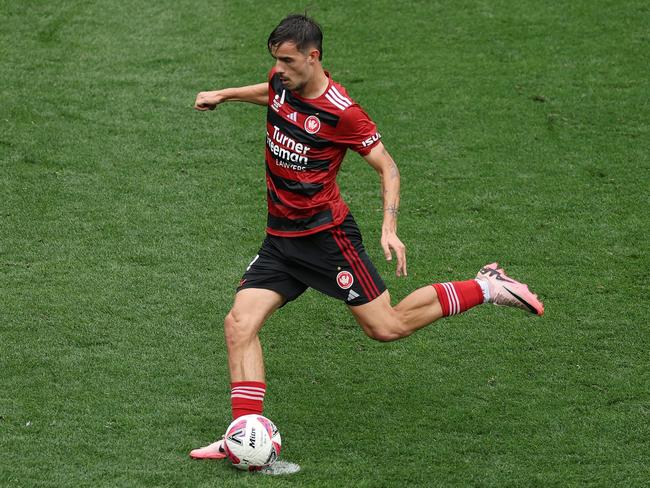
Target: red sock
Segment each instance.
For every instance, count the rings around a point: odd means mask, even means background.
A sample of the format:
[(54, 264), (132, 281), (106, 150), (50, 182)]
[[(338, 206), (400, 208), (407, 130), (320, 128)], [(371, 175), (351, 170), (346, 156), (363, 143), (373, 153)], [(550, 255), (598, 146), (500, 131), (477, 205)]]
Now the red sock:
[(439, 301), (442, 307), (443, 316), (449, 316), (464, 312), (469, 309), (484, 302), (484, 298), (482, 290), (480, 286), (474, 279), (466, 281), (459, 281), (443, 283), (437, 283), (432, 285), (435, 289), (437, 293)]
[(253, 381), (231, 382), (231, 400), (233, 420), (243, 415), (254, 414), (261, 415), (263, 411), (263, 404), (266, 388), (265, 383)]

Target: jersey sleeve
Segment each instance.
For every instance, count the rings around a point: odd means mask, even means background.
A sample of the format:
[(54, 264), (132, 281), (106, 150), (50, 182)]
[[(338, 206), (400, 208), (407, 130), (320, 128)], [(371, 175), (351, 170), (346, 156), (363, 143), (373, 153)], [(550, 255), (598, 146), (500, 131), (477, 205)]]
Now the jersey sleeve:
[(337, 142), (347, 146), (362, 156), (367, 155), (380, 140), (381, 136), (377, 130), (376, 125), (359, 105), (355, 104), (344, 111), (339, 122), (339, 136)]

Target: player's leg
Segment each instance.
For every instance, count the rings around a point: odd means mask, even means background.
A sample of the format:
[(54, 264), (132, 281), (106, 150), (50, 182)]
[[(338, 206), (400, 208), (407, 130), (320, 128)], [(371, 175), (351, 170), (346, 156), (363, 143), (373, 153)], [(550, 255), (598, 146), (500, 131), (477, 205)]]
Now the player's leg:
[[(327, 263), (322, 264), (324, 280), (316, 279), (316, 274), (308, 283), (315, 288), (345, 301), (361, 326), (369, 336), (378, 340), (387, 341), (405, 337), (445, 315), (462, 311), (483, 302), (484, 298), (481, 287), (475, 280), (423, 287), (412, 293), (395, 307), (391, 306), (389, 294), (380, 276), (365, 250), (360, 232), (353, 218), (349, 214), (341, 225), (318, 237), (318, 248), (323, 256), (327, 256)], [(451, 308), (444, 292), (449, 288), (449, 297), (458, 301)], [(311, 262), (318, 263), (321, 258), (317, 255), (312, 255)], [(336, 272), (328, 272), (330, 268)]]
[(438, 300), (435, 289), (431, 286), (427, 286), (414, 291), (395, 307), (391, 306), (389, 290), (384, 291), (380, 296), (368, 303), (356, 306), (348, 306), (351, 312), (366, 334), (373, 339), (381, 341), (393, 341), (410, 335), (417, 330), (436, 321), (443, 316), (442, 308)]
[[(263, 402), (266, 391), (263, 356), (258, 333), (267, 319), (283, 304), (296, 298), (307, 289), (305, 285), (288, 274), (283, 258), (276, 245), (267, 237), (257, 255), (248, 267), (240, 283), (233, 306), (224, 321), (224, 329), (231, 383), (231, 402), (233, 419), (246, 414), (261, 414), (263, 410)], [(191, 457), (203, 459), (208, 458), (217, 459), (226, 457), (221, 439), (203, 448), (194, 450), (190, 453)]]
[(261, 414), (266, 387), (264, 377), (264, 367), (260, 342), (258, 332), (268, 317), (285, 303), (296, 298), (305, 291), (306, 286), (287, 273), (286, 263), (278, 244), (272, 238), (267, 237), (257, 255), (248, 267), (242, 278), (233, 306), (224, 321), (225, 338), (228, 352), (228, 360), (231, 383), (231, 396), (233, 419), (249, 414)]
[[(251, 288), (239, 290), (236, 295), (234, 303), (224, 322), (224, 328), (231, 382), (231, 402), (233, 419), (246, 414), (261, 414), (263, 410), (263, 402), (266, 389), (263, 356), (258, 333), (265, 322), (286, 300), (283, 295), (272, 290)], [(222, 438), (204, 447), (191, 451), (190, 456), (197, 459), (221, 459), (226, 457)]]
[[(395, 307), (391, 307), (390, 296), (380, 276), (365, 250), (360, 232), (352, 216), (348, 215), (341, 225), (324, 232), (303, 238), (286, 240), (284, 254), (291, 257), (290, 274), (319, 291), (345, 302), (367, 335), (380, 341), (389, 341), (408, 336), (417, 330), (443, 317), (457, 314), (488, 301), (496, 304), (519, 307), (541, 315), (544, 307), (525, 285), (511, 279), (494, 263), (483, 268), (474, 279), (435, 284), (423, 287), (410, 294)], [(503, 288), (507, 283), (509, 290)]]
[(262, 351), (258, 333), (264, 323), (286, 300), (280, 293), (272, 290), (252, 288), (247, 288), (239, 291), (236, 295), (234, 303), (224, 322), (224, 332), (228, 355), (228, 359), (231, 382), (252, 381), (264, 382), (264, 369)]
[(475, 280), (463, 281), (429, 285), (414, 291), (394, 307), (391, 306), (389, 292), (385, 292), (378, 298), (363, 305), (349, 307), (355, 318), (369, 337), (382, 341), (390, 341), (409, 336), (418, 329), (430, 324), (443, 317), (463, 312), (484, 302), (486, 298), (480, 284)]
[(394, 307), (390, 303), (390, 296), (387, 290), (374, 300), (362, 305), (348, 307), (355, 318), (369, 337), (383, 341), (390, 341), (406, 337), (421, 328), (434, 322), (440, 318), (464, 312), (473, 307), (487, 302), (502, 306), (508, 306), (522, 309), (541, 316), (544, 311), (543, 305), (525, 284), (508, 277), (502, 269), (498, 268), (497, 263), (493, 263), (482, 268), (473, 280), (439, 283), (416, 290)]
[(263, 401), (266, 390), (263, 355), (258, 333), (264, 323), (286, 300), (283, 295), (273, 290), (250, 288), (239, 290), (236, 296), (234, 305), (224, 320), (224, 332), (228, 355), (228, 360), (231, 383), (231, 402), (233, 419), (249, 414), (261, 414), (263, 410)]

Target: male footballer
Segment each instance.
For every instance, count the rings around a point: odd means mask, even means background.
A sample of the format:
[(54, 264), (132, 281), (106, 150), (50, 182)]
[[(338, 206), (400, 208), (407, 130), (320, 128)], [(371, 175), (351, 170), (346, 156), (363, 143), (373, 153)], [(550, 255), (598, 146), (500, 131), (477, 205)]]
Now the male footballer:
[[(262, 414), (266, 388), (263, 357), (258, 332), (269, 317), (284, 304), (297, 298), (309, 287), (344, 302), (365, 333), (374, 340), (391, 341), (406, 337), (441, 318), (461, 313), (483, 303), (516, 307), (537, 315), (543, 315), (543, 305), (527, 286), (510, 278), (494, 263), (484, 266), (474, 279), (429, 285), (414, 291), (396, 306), (392, 306), (389, 292), (364, 248), (358, 227), (339, 191), (336, 178), (348, 147), (360, 154), (380, 176), (383, 198), (383, 217), (381, 243), (386, 260), (396, 256), (396, 276), (407, 276), (406, 248), (397, 235), (397, 220), (400, 201), (400, 174), (373, 121), (340, 84), (333, 80), (322, 65), (322, 31), (315, 21), (305, 15), (288, 15), (270, 35), (267, 46), (275, 62), (266, 82), (248, 86), (201, 92), (197, 95), (194, 108), (200, 111), (212, 110), (224, 102), (239, 101), (267, 106), (265, 159), (268, 211), (266, 236), (259, 251), (244, 273), (224, 325), (231, 382), (231, 401), (233, 418), (248, 414)], [(226, 457), (222, 439), (190, 453), (191, 457), (217, 459)]]

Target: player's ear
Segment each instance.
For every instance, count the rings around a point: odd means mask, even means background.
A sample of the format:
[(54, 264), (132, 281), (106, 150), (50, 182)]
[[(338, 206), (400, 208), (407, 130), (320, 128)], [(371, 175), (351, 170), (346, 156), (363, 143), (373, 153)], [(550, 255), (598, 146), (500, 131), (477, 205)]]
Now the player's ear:
[(313, 63), (319, 61), (320, 55), (320, 51), (317, 49), (311, 49), (309, 52), (308, 59), (309, 57), (309, 62)]

